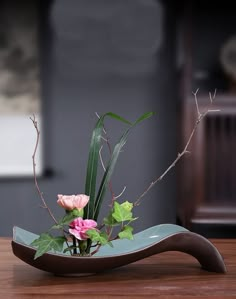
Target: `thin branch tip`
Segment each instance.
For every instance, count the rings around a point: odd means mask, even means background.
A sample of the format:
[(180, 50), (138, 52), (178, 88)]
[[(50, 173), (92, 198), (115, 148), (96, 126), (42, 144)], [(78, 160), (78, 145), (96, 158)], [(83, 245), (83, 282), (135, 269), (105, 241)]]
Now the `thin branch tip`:
[(199, 88), (196, 88), (198, 89), (194, 92), (191, 93), (195, 96), (196, 96), (199, 90)]

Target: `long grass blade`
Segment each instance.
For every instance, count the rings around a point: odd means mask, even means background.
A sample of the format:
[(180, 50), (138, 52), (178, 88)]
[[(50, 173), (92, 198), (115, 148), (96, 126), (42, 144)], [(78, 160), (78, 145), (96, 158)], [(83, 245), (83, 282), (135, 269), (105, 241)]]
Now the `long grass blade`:
[(95, 199), (97, 174), (99, 158), (99, 152), (101, 144), (103, 126), (105, 117), (108, 116), (112, 118), (123, 122), (129, 125), (131, 125), (131, 123), (127, 120), (120, 116), (111, 112), (108, 112), (99, 118), (93, 131), (90, 144), (89, 155), (87, 165), (87, 170), (85, 188), (85, 194), (91, 197), (88, 204), (85, 208), (85, 216), (88, 218), (92, 218), (93, 212), (94, 214), (94, 209)]
[(107, 188), (109, 182), (111, 178), (113, 172), (120, 153), (122, 148), (125, 144), (127, 140), (130, 130), (139, 123), (146, 119), (147, 119), (153, 115), (153, 112), (149, 112), (144, 114), (140, 117), (124, 132), (119, 141), (114, 148), (112, 155), (108, 163), (108, 165), (102, 179), (98, 192), (95, 203), (95, 208), (94, 213), (92, 218), (96, 220), (97, 220), (100, 210)]

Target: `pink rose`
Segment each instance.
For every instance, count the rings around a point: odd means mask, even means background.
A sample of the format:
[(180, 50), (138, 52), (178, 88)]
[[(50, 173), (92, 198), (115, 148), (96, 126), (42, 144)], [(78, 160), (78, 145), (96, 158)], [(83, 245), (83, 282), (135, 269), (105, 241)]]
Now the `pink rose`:
[(80, 217), (79, 217), (75, 219), (70, 223), (70, 228), (69, 230), (70, 234), (74, 235), (77, 239), (81, 240), (85, 240), (89, 238), (88, 237), (86, 233), (88, 230), (95, 229), (96, 225), (97, 227), (97, 222), (93, 220), (87, 219), (85, 219), (85, 220)]
[(89, 196), (83, 194), (73, 195), (64, 195), (58, 194), (58, 198), (57, 203), (62, 207), (67, 210), (72, 210), (76, 208), (79, 210), (83, 209), (87, 204), (89, 200)]

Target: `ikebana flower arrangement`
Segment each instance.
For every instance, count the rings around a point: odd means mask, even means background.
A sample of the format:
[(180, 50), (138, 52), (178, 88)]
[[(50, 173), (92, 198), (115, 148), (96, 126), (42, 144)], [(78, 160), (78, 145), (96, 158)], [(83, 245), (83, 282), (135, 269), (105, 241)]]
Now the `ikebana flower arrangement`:
[[(86, 182), (85, 187), (85, 194), (69, 195), (58, 194), (57, 204), (65, 210), (65, 215), (61, 220), (56, 220), (51, 211), (47, 205), (39, 188), (35, 172), (36, 163), (35, 162), (35, 156), (39, 140), (39, 132), (36, 119), (32, 118), (33, 123), (37, 131), (37, 141), (33, 157), (34, 174), (36, 186), (43, 202), (43, 206), (47, 208), (55, 224), (49, 230), (49, 232), (43, 233), (31, 244), (37, 248), (35, 259), (41, 256), (48, 251), (53, 250), (66, 253), (68, 250), (71, 255), (85, 256), (90, 256), (96, 253), (102, 245), (112, 245), (111, 241), (115, 239), (121, 239), (125, 238), (129, 239), (133, 238), (131, 223), (138, 218), (133, 217), (133, 207), (139, 203), (132, 203), (127, 201), (119, 203), (112, 194), (111, 208), (109, 214), (104, 218), (102, 223), (98, 224), (97, 222), (99, 214), (107, 189), (109, 189), (109, 183), (119, 155), (127, 140), (128, 135), (131, 129), (139, 123), (152, 116), (153, 112), (145, 113), (133, 123), (132, 123), (114, 113), (109, 112), (99, 118), (93, 131), (91, 141), (87, 166)], [(106, 167), (104, 169), (104, 173), (96, 195), (98, 163), (103, 163), (100, 152), (104, 129), (104, 118), (109, 117), (125, 123), (128, 127), (114, 148)], [(118, 233), (113, 235), (113, 227), (119, 227)], [(59, 232), (59, 235), (51, 232), (56, 230)]]
[[(85, 188), (83, 192), (75, 195), (66, 195), (58, 194), (56, 199), (58, 204), (64, 211), (64, 215), (61, 219), (57, 220), (48, 206), (38, 185), (35, 167), (36, 169), (35, 157), (39, 141), (40, 132), (35, 117), (31, 118), (37, 133), (37, 138), (33, 156), (33, 168), (36, 188), (42, 201), (43, 205), (48, 211), (54, 222), (51, 228), (37, 237), (31, 244), (36, 248), (35, 259), (50, 251), (60, 252), (68, 255), (82, 257), (87, 257), (95, 255), (103, 245), (114, 246), (112, 241), (119, 239), (133, 239), (133, 231), (132, 222), (139, 219), (133, 215), (134, 208), (140, 204), (141, 200), (152, 187), (159, 181), (173, 168), (180, 158), (188, 152), (188, 148), (197, 127), (206, 114), (216, 110), (207, 109), (203, 112), (198, 111), (197, 92), (194, 95), (197, 111), (197, 118), (192, 131), (182, 152), (178, 153), (176, 158), (165, 171), (165, 172), (152, 181), (146, 190), (142, 193), (140, 197), (133, 202), (120, 200), (122, 195), (118, 198), (114, 196), (111, 185), (111, 177), (121, 151), (127, 141), (130, 131), (138, 124), (151, 117), (154, 113), (150, 112), (146, 113), (141, 116), (133, 123), (116, 114), (110, 112), (99, 117), (92, 134), (88, 157)], [(106, 133), (104, 127), (104, 119), (110, 117), (117, 121), (125, 123), (127, 127), (112, 151)], [(99, 214), (107, 191), (111, 191), (111, 202), (106, 204), (110, 206), (109, 214), (98, 224)], [(102, 143), (105, 139), (111, 155), (105, 166), (101, 154)], [(104, 173), (99, 186), (97, 176), (99, 163), (104, 167)], [(215, 95), (210, 97), (211, 103)]]

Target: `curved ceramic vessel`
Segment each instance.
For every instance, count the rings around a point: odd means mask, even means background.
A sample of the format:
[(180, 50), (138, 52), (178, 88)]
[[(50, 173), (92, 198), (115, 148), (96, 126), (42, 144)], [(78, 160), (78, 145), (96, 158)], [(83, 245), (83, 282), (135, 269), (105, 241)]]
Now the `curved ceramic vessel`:
[(223, 273), (227, 270), (221, 255), (213, 244), (205, 238), (197, 234), (191, 232), (180, 226), (169, 224), (162, 224), (147, 229), (134, 235), (134, 240), (117, 240), (113, 241), (113, 248), (107, 245), (100, 248), (99, 252), (95, 255), (91, 257), (78, 257), (59, 253), (51, 252), (45, 254), (34, 261), (35, 248), (30, 245), (33, 240), (39, 236), (14, 226), (12, 245), (13, 253), (23, 261), (32, 266), (41, 270), (53, 273), (59, 275), (67, 275), (85, 273), (96, 273), (126, 265), (152, 255), (168, 251), (180, 251), (191, 255), (197, 259), (203, 268), (208, 271)]

